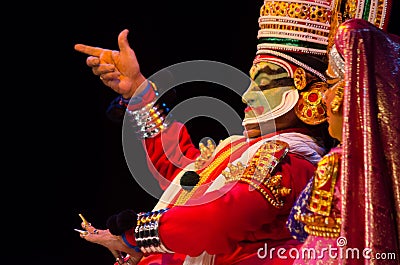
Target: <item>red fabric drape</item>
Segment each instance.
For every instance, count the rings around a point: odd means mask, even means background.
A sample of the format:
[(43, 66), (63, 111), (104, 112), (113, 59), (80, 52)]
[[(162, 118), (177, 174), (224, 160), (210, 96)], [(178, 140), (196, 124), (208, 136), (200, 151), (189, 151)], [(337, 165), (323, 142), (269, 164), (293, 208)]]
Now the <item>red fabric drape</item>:
[[(343, 150), (341, 187), (343, 192), (342, 213), (342, 226), (341, 235), (347, 239), (346, 248), (357, 248), (360, 252), (360, 259), (350, 258), (340, 260), (344, 264), (386, 264), (398, 264), (400, 244), (400, 125), (400, 36), (391, 36), (366, 21), (359, 19), (345, 21), (339, 28), (335, 42), (338, 51), (343, 55), (345, 63), (345, 81), (343, 111), (344, 118), (343, 133)], [(397, 253), (397, 260), (367, 260), (362, 257), (362, 251), (366, 248), (372, 249), (371, 257), (377, 253)]]

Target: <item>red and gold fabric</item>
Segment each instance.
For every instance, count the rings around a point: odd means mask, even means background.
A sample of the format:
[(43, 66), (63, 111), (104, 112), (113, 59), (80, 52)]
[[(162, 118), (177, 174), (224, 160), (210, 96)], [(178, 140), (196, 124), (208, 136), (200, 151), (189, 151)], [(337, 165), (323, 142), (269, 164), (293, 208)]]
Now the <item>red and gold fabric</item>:
[[(171, 200), (170, 209), (160, 216), (158, 227), (158, 235), (164, 247), (173, 253), (155, 254), (147, 255), (140, 264), (150, 264), (156, 260), (160, 262), (164, 259), (174, 259), (178, 263), (154, 263), (158, 264), (179, 264), (183, 257), (201, 257), (205, 256), (212, 260), (214, 264), (270, 264), (274, 261), (278, 264), (290, 264), (290, 259), (285, 260), (277, 258), (276, 254), (265, 259), (259, 258), (257, 253), (266, 246), (291, 248), (299, 246), (299, 242), (293, 239), (286, 228), (285, 223), (292, 204), (315, 170), (315, 166), (301, 155), (287, 152), (285, 142), (275, 141), (275, 149), (265, 150), (274, 147), (266, 140), (272, 137), (278, 137), (282, 131), (252, 140), (248, 142), (243, 136), (233, 138), (216, 149), (216, 153), (208, 165), (197, 173), (208, 172), (202, 184), (191, 195), (181, 201), (182, 191), (178, 192)], [(261, 168), (272, 166), (271, 176), (278, 176), (276, 180), (280, 187), (291, 191), (280, 197), (282, 201), (280, 207), (268, 200), (264, 193), (243, 181), (228, 181), (217, 189), (211, 189), (215, 181), (221, 178), (223, 170), (228, 170), (228, 165), (237, 164), (240, 160), (245, 164), (254, 165), (256, 160)], [(134, 234), (131, 230), (125, 233), (125, 237), (131, 245), (136, 245)], [(269, 160), (260, 161), (262, 151), (269, 154)], [(270, 189), (270, 196), (274, 196), (275, 189)], [(154, 142), (156, 139), (146, 139)], [(180, 171), (176, 178), (182, 175)], [(167, 160), (162, 164), (169, 164)]]

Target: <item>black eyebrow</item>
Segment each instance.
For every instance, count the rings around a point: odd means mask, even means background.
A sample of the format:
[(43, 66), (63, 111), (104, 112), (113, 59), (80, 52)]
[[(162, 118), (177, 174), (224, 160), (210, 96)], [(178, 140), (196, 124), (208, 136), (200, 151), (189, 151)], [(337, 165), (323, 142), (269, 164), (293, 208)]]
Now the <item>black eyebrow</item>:
[(294, 81), (292, 78), (288, 77), (283, 77), (285, 78), (282, 78), (271, 80), (270, 84), (262, 85), (257, 86), (262, 90), (264, 90), (277, 87), (290, 86), (294, 86)]
[(263, 73), (265, 73), (271, 75), (275, 75), (283, 73), (287, 73), (287, 72), (284, 68), (280, 67), (279, 68), (275, 70), (270, 68), (269, 66), (265, 66), (264, 68), (260, 69), (258, 74)]

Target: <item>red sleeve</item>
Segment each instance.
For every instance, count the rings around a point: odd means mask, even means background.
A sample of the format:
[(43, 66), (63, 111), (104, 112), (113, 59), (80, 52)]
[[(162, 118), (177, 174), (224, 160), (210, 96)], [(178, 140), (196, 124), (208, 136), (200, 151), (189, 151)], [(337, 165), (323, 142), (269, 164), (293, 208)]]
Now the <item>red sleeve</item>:
[(154, 138), (146, 138), (143, 143), (147, 154), (147, 161), (150, 170), (159, 182), (161, 188), (165, 189), (183, 167), (187, 166), (190, 163), (194, 162), (195, 158), (199, 156), (200, 152), (194, 145), (191, 140), (190, 136), (184, 124), (177, 122), (172, 122), (168, 128)]
[[(264, 223), (272, 222), (277, 210), (267, 204), (264, 198), (256, 191), (250, 191), (248, 185), (243, 183), (231, 183), (226, 185), (218, 191), (212, 192), (202, 197), (198, 203), (202, 201), (206, 203), (188, 207), (182, 206), (175, 206), (163, 215), (160, 220), (159, 229), (159, 234), (161, 242), (169, 249), (175, 252), (182, 253), (192, 256), (198, 256), (205, 250), (210, 254), (230, 253), (234, 251), (237, 242), (246, 237), (245, 233), (252, 233)], [(228, 192), (215, 200), (207, 203), (208, 197), (214, 197), (218, 193), (222, 194)]]
[(197, 256), (205, 250), (210, 254), (231, 253), (240, 241), (249, 240), (255, 240), (263, 235), (267, 238), (282, 239), (291, 237), (285, 225), (290, 210), (296, 198), (314, 172), (315, 168), (311, 163), (296, 155), (289, 154), (284, 158), (276, 174), (282, 174), (282, 185), (293, 190), (286, 198), (284, 206), (279, 209), (271, 205), (260, 192), (249, 188), (248, 184), (240, 182), (236, 183), (229, 183), (219, 190), (208, 193), (196, 201), (191, 201), (192, 206), (176, 206), (164, 213), (160, 220), (159, 231), (161, 242), (169, 249), (175, 252), (182, 253), (192, 256)]

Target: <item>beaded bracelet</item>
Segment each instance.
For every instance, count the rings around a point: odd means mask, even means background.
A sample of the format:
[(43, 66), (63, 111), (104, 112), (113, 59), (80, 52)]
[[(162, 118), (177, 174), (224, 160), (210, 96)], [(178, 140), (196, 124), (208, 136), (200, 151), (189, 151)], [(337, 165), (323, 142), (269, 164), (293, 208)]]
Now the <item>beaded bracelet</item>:
[(158, 232), (159, 220), (163, 214), (170, 209), (167, 208), (156, 211), (150, 212), (142, 212), (137, 215), (137, 225), (135, 229), (135, 238), (137, 245), (143, 253), (173, 253), (164, 246), (161, 241)]
[(159, 105), (155, 105), (155, 100), (142, 108), (138, 110), (133, 111), (127, 110), (128, 113), (131, 117), (130, 121), (131, 121), (134, 127), (139, 138), (151, 138), (156, 136), (169, 126), (170, 121), (166, 119), (169, 109), (163, 104)]
[[(170, 110), (165, 103), (157, 104), (156, 103), (157, 98), (152, 101), (141, 108), (137, 110), (131, 110), (128, 105), (127, 112), (131, 117), (130, 121), (132, 122), (139, 139), (152, 138), (156, 136), (160, 133), (167, 128), (170, 122), (166, 118)], [(149, 83), (153, 89), (156, 97), (159, 95), (156, 85), (153, 82), (149, 81)], [(148, 89), (146, 87), (145, 91)]]

